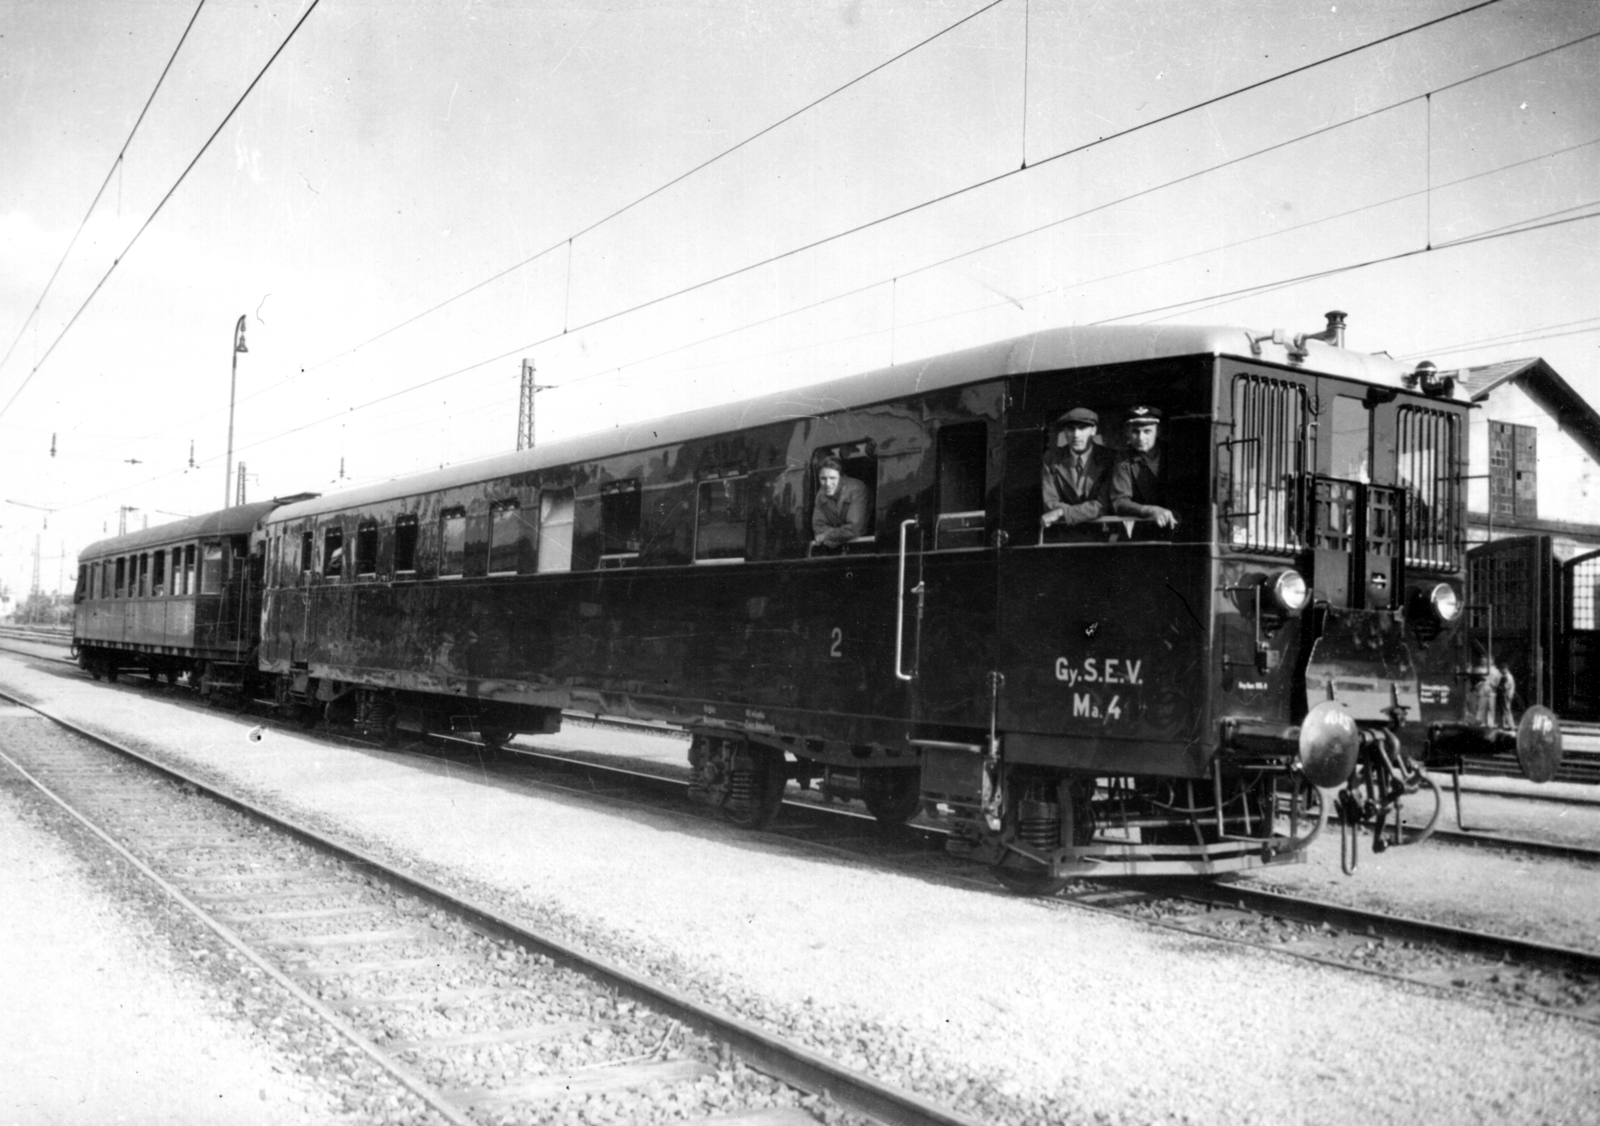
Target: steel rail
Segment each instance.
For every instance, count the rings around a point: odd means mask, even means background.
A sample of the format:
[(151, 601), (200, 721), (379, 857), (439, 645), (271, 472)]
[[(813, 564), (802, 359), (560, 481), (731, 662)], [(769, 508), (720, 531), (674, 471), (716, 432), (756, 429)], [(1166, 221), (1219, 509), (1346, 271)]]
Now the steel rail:
[(502, 917), (491, 908), (461, 896), (417, 874), (400, 870), (376, 857), (284, 815), (265, 810), (228, 791), (8, 693), (0, 692), (0, 697), (31, 710), (61, 727), (166, 777), (190, 787), (225, 806), (359, 868), (397, 888), (457, 915), (486, 934), (512, 941), (570, 967), (727, 1044), (759, 1070), (800, 1089), (825, 1095), (840, 1105), (892, 1126), (983, 1126), (976, 1119), (850, 1069), (811, 1050), (789, 1042), (735, 1016), (696, 1002), (677, 990), (655, 983), (595, 954)]

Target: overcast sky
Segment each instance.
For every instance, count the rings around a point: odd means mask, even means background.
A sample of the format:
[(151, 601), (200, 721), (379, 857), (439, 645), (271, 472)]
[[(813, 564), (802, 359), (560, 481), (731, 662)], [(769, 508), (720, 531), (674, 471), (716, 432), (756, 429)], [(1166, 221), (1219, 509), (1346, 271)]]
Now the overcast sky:
[(301, 2), (206, 0), (120, 162), (116, 159), (196, 11), (196, 0), (0, 0), (0, 350), (0, 500), (0, 532), (0, 580), (25, 595), (39, 532), (46, 590), (133, 505), (130, 528), (222, 506), (233, 324), (246, 315), (248, 352), (239, 356), (234, 458), (247, 463), (249, 499), (370, 482), (515, 448), (520, 358), (536, 361), (540, 442), (1063, 324), (1164, 321), (1320, 330), (1326, 309), (1349, 311), (1348, 346), (1452, 366), (1541, 354), (1580, 391), (1600, 401), (1600, 37), (1600, 6), (1585, 0), (1476, 4), (1430, 0), (1069, 3), (1065, 0), (555, 4), (322, 0)]

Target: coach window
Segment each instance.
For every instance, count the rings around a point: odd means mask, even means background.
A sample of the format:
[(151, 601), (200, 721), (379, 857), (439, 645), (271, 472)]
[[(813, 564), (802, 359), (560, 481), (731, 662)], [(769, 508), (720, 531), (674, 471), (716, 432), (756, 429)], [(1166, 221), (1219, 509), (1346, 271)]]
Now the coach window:
[(873, 550), (875, 535), (876, 495), (878, 480), (876, 448), (870, 439), (821, 448), (813, 450), (809, 486), (809, 502), (806, 509), (806, 538), (809, 543), (819, 488), (819, 474), (824, 461), (832, 456), (843, 465), (842, 477), (860, 482), (866, 489), (866, 520), (860, 534), (843, 547), (846, 552)]
[(375, 520), (363, 520), (358, 523), (355, 556), (356, 574), (360, 577), (370, 577), (375, 576), (377, 568), (378, 540), (378, 528)]
[(142, 598), (149, 594), (149, 553), (141, 553), (138, 557), (137, 595)]
[(519, 502), (513, 498), (492, 503), (490, 514), (489, 575), (508, 575), (532, 571), (536, 530), (524, 517)]
[(1293, 552), (1303, 545), (1294, 493), (1305, 470), (1306, 390), (1298, 383), (1242, 374), (1233, 378), (1232, 435), (1226, 446), (1231, 483), (1226, 518), (1230, 525), (1229, 540), (1233, 547), (1262, 551)]
[(165, 550), (153, 552), (152, 586), (151, 591), (154, 596), (160, 597), (166, 595), (166, 576), (165, 572), (166, 558)]
[(206, 595), (220, 593), (223, 587), (224, 571), (223, 545), (219, 542), (208, 542), (201, 546), (200, 557), (199, 594)]
[(80, 564), (74, 598), (75, 603), (84, 601), (88, 596), (90, 585), (90, 569), (88, 565)]
[(126, 557), (119, 557), (115, 560), (113, 598), (121, 598), (125, 596), (126, 586)]
[(641, 501), (640, 482), (636, 479), (604, 483), (601, 489), (601, 518), (602, 540), (601, 565), (604, 569), (636, 564), (641, 548)]
[(314, 540), (312, 531), (306, 530), (301, 533), (300, 557), (301, 584), (305, 585), (309, 584), (314, 562)]
[(197, 555), (197, 549), (194, 544), (184, 546), (184, 575), (183, 584), (185, 593), (189, 595), (197, 594), (198, 586), (196, 579)]
[(537, 568), (540, 573), (571, 571), (571, 567), (575, 501), (574, 491), (570, 489), (546, 489), (541, 492)]
[(943, 426), (937, 434), (937, 472), (939, 505), (934, 546), (939, 549), (983, 547), (986, 520), (985, 499), (988, 429), (987, 422), (979, 421)]
[(394, 573), (399, 574), (414, 574), (416, 569), (416, 551), (418, 539), (418, 522), (415, 514), (404, 514), (396, 517), (394, 536)]
[(721, 563), (742, 562), (747, 555), (748, 478), (744, 476), (728, 476), (699, 482), (696, 499), (695, 563)]
[(464, 573), (466, 537), (466, 513), (462, 508), (447, 510), (441, 514), (440, 561), (439, 573), (441, 577), (461, 577)]
[(335, 524), (324, 529), (324, 536), (322, 574), (328, 578), (339, 578), (344, 571), (342, 525)]

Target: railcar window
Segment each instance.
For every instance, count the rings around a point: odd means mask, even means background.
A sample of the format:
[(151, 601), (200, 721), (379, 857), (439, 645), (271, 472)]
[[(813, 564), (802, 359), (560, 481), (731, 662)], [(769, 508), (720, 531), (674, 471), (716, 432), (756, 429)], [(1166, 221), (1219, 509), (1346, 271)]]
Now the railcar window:
[(375, 520), (363, 520), (358, 525), (355, 549), (356, 574), (363, 577), (376, 575), (377, 566), (378, 542), (378, 528)]
[(810, 478), (808, 485), (810, 499), (806, 509), (807, 539), (811, 538), (819, 486), (819, 472), (825, 460), (831, 457), (836, 459), (842, 464), (842, 477), (859, 481), (866, 491), (865, 520), (860, 534), (843, 547), (844, 551), (871, 550), (874, 541), (878, 476), (875, 446), (870, 439), (826, 447), (819, 447), (813, 451)]
[(542, 573), (571, 571), (575, 499), (574, 491), (570, 489), (546, 489), (540, 493), (540, 514), (537, 569)]
[(302, 583), (307, 580), (313, 568), (313, 533), (308, 530), (301, 532), (301, 551), (300, 568), (302, 575)]
[(694, 557), (696, 562), (738, 562), (746, 559), (749, 497), (748, 478), (744, 476), (730, 476), (700, 482), (697, 488), (697, 498)]
[(195, 576), (196, 568), (196, 545), (187, 545), (184, 549), (184, 588), (186, 594), (195, 594), (198, 589)]
[(614, 567), (631, 565), (637, 561), (641, 548), (641, 501), (640, 482), (636, 479), (604, 483), (601, 489), (602, 567)]
[(396, 574), (413, 574), (416, 568), (416, 550), (418, 538), (418, 522), (415, 514), (404, 514), (396, 518), (394, 538), (394, 569)]
[(1301, 384), (1242, 374), (1233, 379), (1233, 435), (1227, 445), (1231, 486), (1226, 518), (1230, 524), (1230, 541), (1233, 547), (1270, 552), (1292, 552), (1304, 547), (1296, 500), (1305, 469), (1306, 391)]
[(1398, 411), (1396, 449), (1396, 480), (1406, 493), (1405, 533), (1407, 566), (1454, 571), (1459, 565), (1458, 493), (1455, 472), (1459, 437), (1456, 417), (1445, 412), (1422, 407), (1402, 406)]
[(118, 557), (115, 562), (114, 598), (120, 598), (125, 597), (126, 591), (126, 557)]
[(934, 546), (940, 549), (982, 547), (985, 527), (985, 489), (988, 427), (982, 421), (945, 426), (939, 430), (937, 440), (937, 471), (939, 491), (939, 507)]
[(445, 511), (441, 516), (441, 538), (439, 574), (443, 577), (461, 577), (464, 573), (466, 534), (466, 514), (461, 508)]
[(325, 527), (324, 536), (322, 573), (324, 577), (335, 578), (343, 574), (343, 534), (341, 524)]
[(149, 553), (141, 553), (138, 558), (138, 569), (137, 592), (139, 597), (146, 597), (149, 593)]
[(74, 603), (84, 601), (88, 595), (90, 579), (88, 565), (80, 564), (74, 598)]
[(166, 592), (166, 576), (165, 572), (166, 560), (166, 552), (164, 550), (153, 553), (152, 588), (152, 594), (157, 597), (164, 596)]
[(519, 502), (513, 498), (494, 502), (491, 506), (489, 536), (489, 575), (507, 575), (531, 572), (535, 567), (535, 547), (537, 530), (525, 516)]
[(203, 544), (201, 549), (199, 593), (203, 595), (220, 593), (223, 587), (224, 571), (223, 547), (221, 543), (212, 542)]

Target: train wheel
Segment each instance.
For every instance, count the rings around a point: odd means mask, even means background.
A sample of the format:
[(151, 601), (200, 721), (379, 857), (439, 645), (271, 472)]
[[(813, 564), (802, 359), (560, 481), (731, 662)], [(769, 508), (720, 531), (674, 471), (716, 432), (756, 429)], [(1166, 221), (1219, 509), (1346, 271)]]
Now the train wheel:
[(997, 880), (1008, 890), (1017, 894), (1038, 897), (1051, 897), (1060, 892), (1069, 882), (1067, 878), (1053, 875), (1050, 869), (1029, 858), (1009, 851), (1001, 862), (991, 867), (991, 871)]
[(761, 829), (771, 824), (780, 809), (787, 778), (783, 752), (749, 743), (735, 755), (729, 794), (722, 807), (724, 815), (729, 822), (742, 828)]
[(915, 817), (921, 808), (920, 771), (916, 769), (865, 770), (860, 771), (861, 797), (867, 808), (879, 822), (888, 825), (902, 825)]
[(502, 728), (485, 728), (478, 731), (479, 737), (486, 751), (493, 755), (498, 755), (504, 753), (507, 745), (514, 736), (515, 732)]

